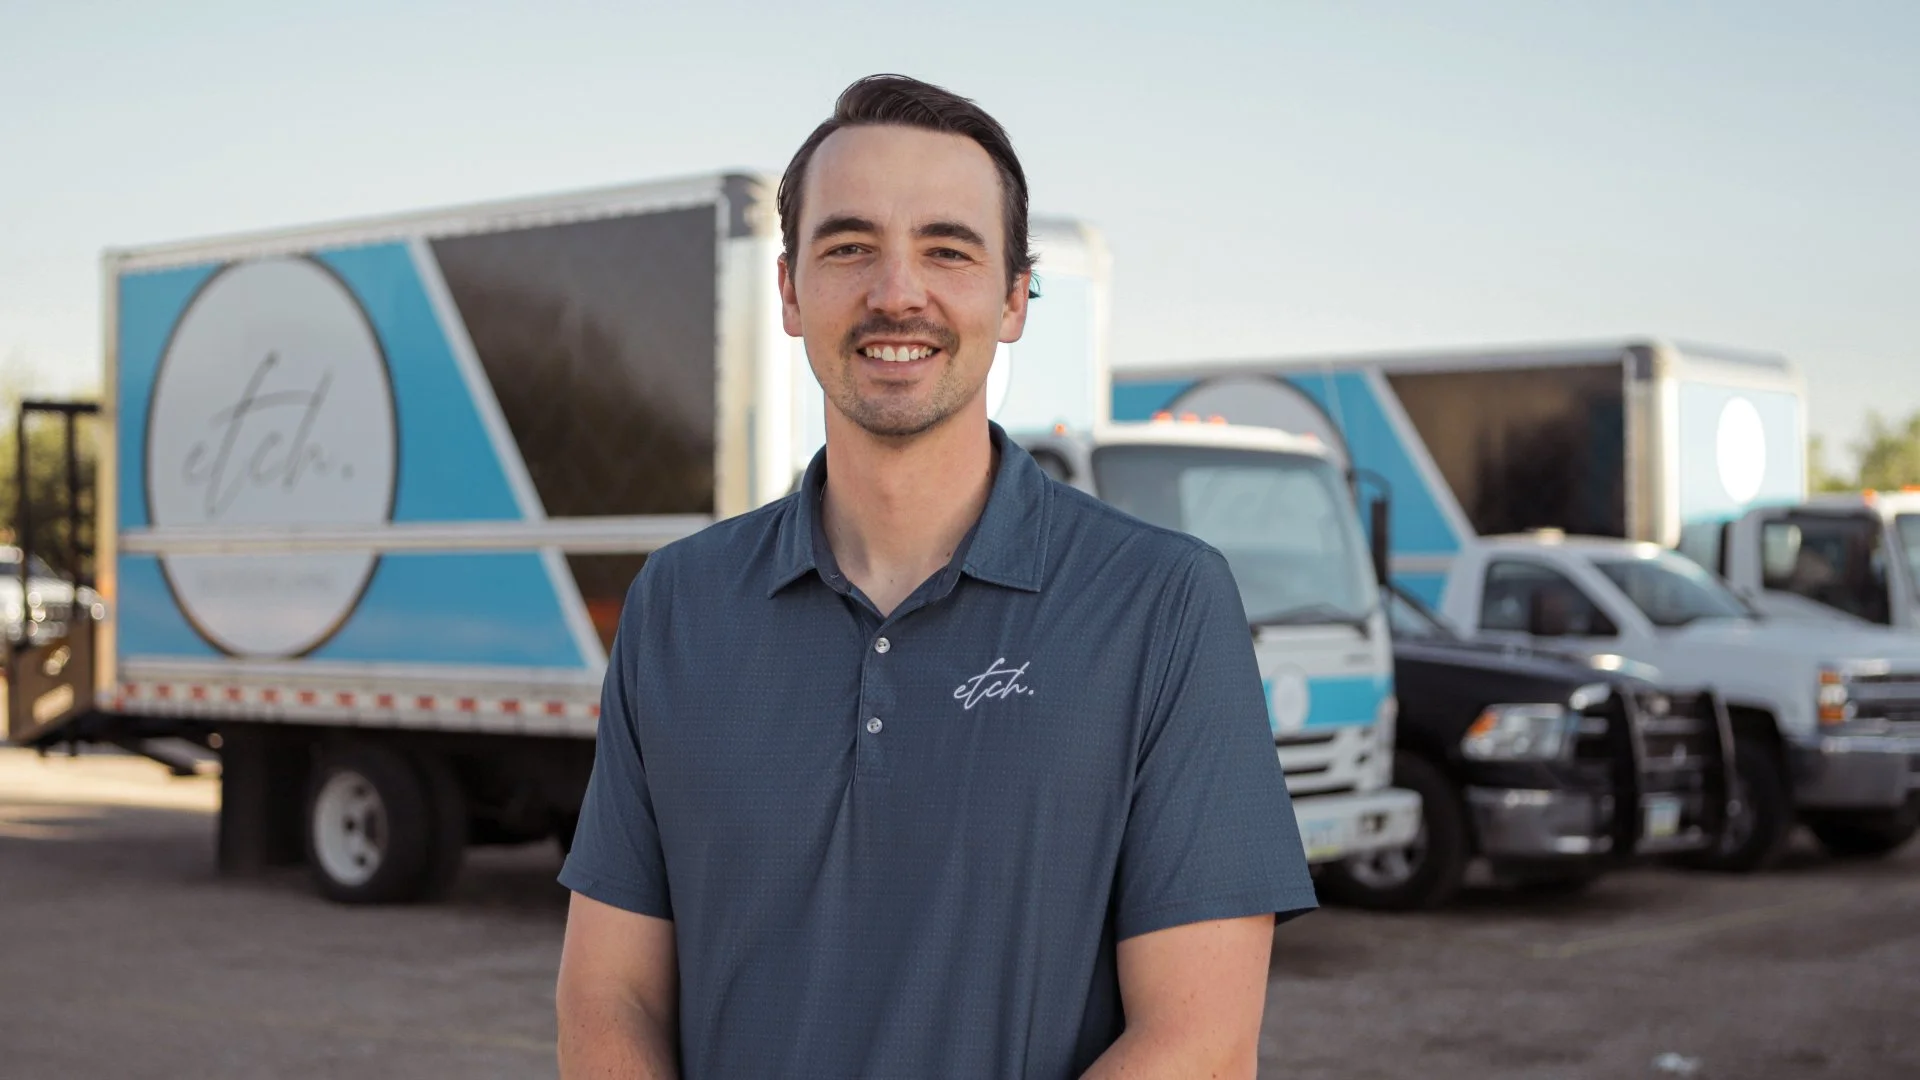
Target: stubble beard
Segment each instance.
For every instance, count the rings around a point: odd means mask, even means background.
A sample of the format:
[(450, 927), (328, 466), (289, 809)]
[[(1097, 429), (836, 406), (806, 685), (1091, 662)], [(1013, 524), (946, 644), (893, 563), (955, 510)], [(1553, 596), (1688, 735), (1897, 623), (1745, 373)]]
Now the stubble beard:
[[(909, 439), (936, 428), (965, 407), (981, 387), (968, 387), (962, 380), (957, 363), (960, 341), (952, 330), (929, 322), (868, 319), (849, 332), (840, 352), (840, 376), (830, 397), (834, 406), (850, 421), (873, 436), (889, 439)], [(859, 387), (859, 369), (866, 360), (856, 345), (861, 338), (890, 335), (930, 338), (940, 349), (941, 368), (925, 396), (883, 391), (863, 396)]]

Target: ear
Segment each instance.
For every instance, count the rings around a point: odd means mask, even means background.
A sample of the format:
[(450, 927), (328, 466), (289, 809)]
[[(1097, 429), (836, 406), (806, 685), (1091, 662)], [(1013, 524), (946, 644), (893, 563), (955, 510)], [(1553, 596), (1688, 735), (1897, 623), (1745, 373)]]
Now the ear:
[(1008, 302), (1003, 312), (998, 340), (1003, 343), (1012, 343), (1018, 341), (1023, 333), (1027, 315), (1030, 295), (1031, 271), (1025, 271), (1017, 275), (1008, 297)]
[(783, 327), (786, 334), (797, 338), (802, 336), (802, 327), (797, 292), (787, 257), (783, 254), (777, 260), (778, 285), (782, 303)]

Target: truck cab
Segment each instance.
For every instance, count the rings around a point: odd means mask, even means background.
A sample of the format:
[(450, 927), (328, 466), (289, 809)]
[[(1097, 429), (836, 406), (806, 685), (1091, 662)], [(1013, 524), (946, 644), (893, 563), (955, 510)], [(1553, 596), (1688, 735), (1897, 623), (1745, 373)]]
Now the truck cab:
[(1828, 850), (1837, 855), (1879, 855), (1897, 849), (1920, 827), (1920, 637), (1854, 623), (1787, 621), (1765, 617), (1692, 560), (1654, 544), (1547, 532), (1485, 539), (1466, 550), (1449, 576), (1441, 611), (1486, 640), (1552, 645), (1604, 668), (1630, 662), (1652, 666), (1662, 679), (1713, 686), (1727, 704), (1735, 745), (1734, 804), (1723, 844), (1703, 861), (1724, 869), (1749, 870), (1765, 866), (1777, 856), (1795, 819), (1805, 822)]
[(1317, 441), (1270, 429), (1168, 419), (1145, 423), (1104, 425), (1080, 434), (1064, 428), (1020, 440), (1051, 475), (1149, 523), (1190, 533), (1222, 551), (1234, 574), (1255, 641), (1278, 758), (1285, 770), (1308, 860), (1319, 865), (1412, 842), (1419, 830), (1419, 796), (1391, 785), (1397, 702), (1393, 692), (1391, 641), (1349, 485)]
[(1695, 557), (1723, 575), (1737, 592), (1767, 612), (1789, 618), (1853, 619), (1909, 630), (1920, 629), (1920, 490), (1819, 495), (1797, 505), (1758, 507), (1725, 525), (1717, 549)]

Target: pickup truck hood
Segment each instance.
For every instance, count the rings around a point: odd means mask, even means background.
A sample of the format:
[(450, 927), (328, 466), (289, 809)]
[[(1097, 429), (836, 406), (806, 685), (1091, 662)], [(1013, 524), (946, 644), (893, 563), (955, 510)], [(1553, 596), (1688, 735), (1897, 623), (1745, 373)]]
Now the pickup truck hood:
[(1662, 633), (1663, 643), (1678, 649), (1711, 651), (1736, 650), (1751, 659), (1802, 665), (1844, 661), (1887, 661), (1898, 669), (1920, 670), (1920, 634), (1896, 631), (1861, 622), (1778, 620), (1756, 621), (1728, 620), (1705, 620)]

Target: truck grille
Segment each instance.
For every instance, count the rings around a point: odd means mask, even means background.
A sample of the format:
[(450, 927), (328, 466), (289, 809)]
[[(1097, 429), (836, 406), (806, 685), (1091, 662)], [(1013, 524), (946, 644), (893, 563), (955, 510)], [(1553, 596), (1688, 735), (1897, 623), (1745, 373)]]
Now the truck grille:
[(1907, 672), (1855, 676), (1851, 681), (1850, 696), (1859, 717), (1902, 722), (1920, 721), (1920, 676)]
[(1704, 694), (1665, 694), (1644, 691), (1638, 695), (1636, 725), (1641, 751), (1641, 770), (1650, 791), (1701, 790), (1705, 771), (1718, 757), (1719, 729), (1712, 699)]

